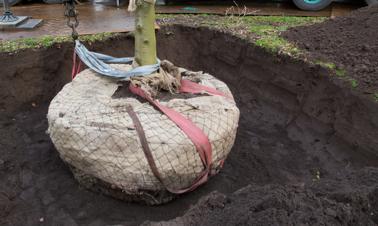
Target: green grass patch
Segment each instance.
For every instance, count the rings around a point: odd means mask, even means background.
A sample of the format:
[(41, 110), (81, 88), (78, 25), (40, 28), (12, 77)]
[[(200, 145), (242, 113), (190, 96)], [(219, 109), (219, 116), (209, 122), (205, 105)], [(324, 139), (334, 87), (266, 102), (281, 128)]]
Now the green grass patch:
[(242, 18), (246, 23), (250, 25), (263, 24), (271, 25), (275, 27), (281, 27), (281, 30), (285, 30), (290, 27), (292, 27), (306, 25), (317, 23), (324, 21), (327, 17), (308, 17), (286, 16), (246, 16)]
[(330, 70), (330, 71), (334, 72), (336, 76), (341, 77), (345, 77), (346, 75), (346, 70), (338, 67), (333, 63), (331, 62), (327, 62), (319, 60), (316, 60), (314, 63), (314, 64), (319, 65)]
[(67, 37), (62, 37), (42, 36), (44, 37), (34, 38), (24, 38), (15, 40), (5, 41), (0, 42), (0, 52), (15, 52), (26, 49), (36, 48), (49, 47), (56, 43), (59, 43), (66, 42), (70, 39)]
[[(181, 23), (192, 24), (198, 26), (205, 26), (213, 28), (226, 29), (237, 35), (243, 35), (250, 38), (259, 46), (273, 52), (285, 53), (289, 55), (295, 56), (300, 54), (300, 50), (295, 45), (280, 37), (281, 32), (285, 31), (291, 27), (314, 24), (324, 21), (327, 17), (306, 17), (284, 16), (248, 16), (238, 13), (230, 14), (225, 16), (203, 15), (181, 15), (159, 14), (156, 17), (162, 21), (173, 21), (177, 23)], [(242, 12), (242, 10), (237, 10), (237, 12)]]
[(304, 17), (282, 16), (242, 16), (238, 17), (233, 15), (228, 23), (232, 25), (238, 24), (242, 27), (246, 27), (248, 31), (255, 36), (254, 40), (257, 45), (267, 49), (274, 52), (280, 52), (285, 53), (291, 55), (298, 55), (300, 52), (298, 48), (295, 45), (280, 37), (280, 33), (292, 27), (317, 23), (324, 21), (326, 17)]
[(336, 68), (335, 70), (335, 74), (339, 77), (343, 77), (346, 76), (346, 71), (345, 70), (340, 68)]
[(280, 37), (276, 36), (266, 36), (268, 37), (263, 37), (256, 40), (255, 43), (256, 45), (264, 48), (274, 53), (275, 52), (282, 52), (291, 55), (298, 55), (300, 54), (300, 50), (295, 46), (284, 39)]
[[(53, 46), (51, 45), (67, 42), (72, 42), (72, 38), (69, 36), (44, 36), (36, 38), (25, 38), (0, 42), (0, 52), (16, 52), (21, 50), (39, 48), (45, 48)], [(85, 42), (92, 43), (96, 41), (101, 41), (117, 35), (119, 35), (115, 33), (98, 33), (100, 34), (88, 35), (84, 35), (79, 37), (79, 41)]]
[(264, 37), (257, 40), (256, 40), (255, 44), (259, 46), (267, 49), (273, 52), (275, 52), (279, 50), (282, 46), (286, 44), (286, 41), (283, 39), (278, 37), (274, 37), (275, 36), (271, 37)]
[(377, 92), (373, 94), (373, 97), (376, 102), (378, 102), (378, 92)]
[(336, 69), (337, 68), (335, 64), (330, 62), (325, 62), (320, 60), (316, 60), (314, 63), (317, 65), (319, 65), (325, 68), (332, 70), (332, 71)]
[[(198, 15), (157, 14), (157, 19), (162, 21), (166, 20), (168, 24), (173, 21), (202, 26), (207, 26), (213, 28), (226, 28), (237, 34), (242, 34), (252, 38), (252, 40), (258, 45), (270, 51), (285, 53), (292, 55), (296, 55), (300, 53), (299, 49), (295, 47), (295, 46), (279, 36), (281, 32), (285, 31), (291, 27), (312, 24), (324, 21), (326, 17), (303, 17), (281, 16), (246, 16), (238, 14), (230, 14), (226, 16), (218, 16), (202, 14)], [(46, 36), (38, 38), (26, 38), (8, 41), (4, 41), (0, 42), (0, 52), (15, 52), (25, 49), (49, 47), (57, 43), (70, 42), (71, 38), (68, 36), (61, 37)], [(110, 33), (100, 33), (100, 34), (80, 36), (80, 41), (92, 42), (104, 40), (115, 35)]]
[(353, 79), (348, 80), (350, 81), (352, 88), (357, 88), (358, 87), (358, 83), (357, 80)]
[(274, 26), (270, 25), (255, 25), (257, 26), (252, 26), (250, 29), (250, 31), (256, 34), (263, 36), (270, 34), (273, 34), (276, 30)]
[(263, 23), (278, 24), (292, 26), (306, 25), (307, 24), (316, 23), (324, 21), (327, 17), (308, 17), (288, 16), (249, 16), (244, 18), (246, 19), (244, 20), (257, 23)]

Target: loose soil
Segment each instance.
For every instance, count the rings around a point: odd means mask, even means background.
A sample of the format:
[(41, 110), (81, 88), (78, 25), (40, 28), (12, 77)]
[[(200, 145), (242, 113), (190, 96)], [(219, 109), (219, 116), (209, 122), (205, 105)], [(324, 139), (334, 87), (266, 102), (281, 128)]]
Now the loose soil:
[[(72, 46), (66, 42), (47, 49), (27, 50), (13, 55), (0, 54), (1, 79), (0, 94), (0, 225), (137, 225), (141, 224), (178, 225), (254, 225), (291, 224), (368, 225), (378, 224), (378, 120), (378, 104), (358, 94), (329, 78), (328, 70), (280, 55), (273, 55), (247, 41), (235, 37), (230, 34), (209, 29), (175, 25), (162, 27), (158, 34), (159, 59), (167, 59), (178, 65), (195, 71), (200, 70), (211, 73), (228, 84), (234, 95), (241, 112), (240, 124), (235, 145), (220, 174), (212, 178), (206, 185), (163, 206), (151, 207), (133, 203), (127, 203), (80, 188), (68, 168), (60, 159), (46, 132), (47, 126), (46, 115), (49, 102), (69, 79), (71, 62)], [(133, 51), (133, 40), (126, 36), (120, 36), (103, 43), (94, 43), (90, 49), (118, 56), (131, 56)]]
[(358, 88), (365, 93), (369, 94), (378, 93), (378, 30), (378, 5), (367, 7), (355, 11), (345, 17), (341, 17), (308, 27), (298, 27), (292, 28), (283, 34), (284, 37), (297, 44), (300, 48), (308, 51), (309, 58), (313, 60), (321, 60), (334, 63), (340, 68), (346, 70), (348, 75), (358, 82)]

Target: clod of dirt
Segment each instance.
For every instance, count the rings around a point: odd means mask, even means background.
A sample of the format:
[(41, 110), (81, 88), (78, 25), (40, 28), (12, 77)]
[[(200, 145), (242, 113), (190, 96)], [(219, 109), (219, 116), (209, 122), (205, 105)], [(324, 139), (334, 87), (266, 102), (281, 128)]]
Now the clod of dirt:
[(358, 84), (358, 88), (369, 93), (374, 93), (378, 91), (378, 28), (378, 5), (367, 7), (353, 12), (348, 16), (329, 20), (323, 23), (305, 27), (296, 27), (290, 29), (282, 35), (289, 40), (296, 43), (299, 47), (308, 51), (310, 56), (313, 60), (321, 60), (334, 63), (340, 68), (346, 70), (349, 76), (357, 81), (354, 86)]

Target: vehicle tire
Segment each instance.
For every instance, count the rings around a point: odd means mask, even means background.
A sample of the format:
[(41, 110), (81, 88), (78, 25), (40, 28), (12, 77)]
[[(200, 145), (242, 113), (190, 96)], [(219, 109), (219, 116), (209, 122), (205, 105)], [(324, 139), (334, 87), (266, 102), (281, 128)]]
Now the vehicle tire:
[(60, 4), (64, 1), (62, 0), (43, 0), (44, 3), (49, 4)]
[[(21, 2), (23, 0), (9, 0), (9, 5), (12, 6), (17, 4)], [(0, 6), (3, 6), (3, 0), (0, 0)]]
[(367, 5), (371, 6), (372, 5), (378, 5), (378, 0), (366, 0), (364, 1), (368, 4)]
[[(321, 10), (327, 7), (332, 1), (333, 0), (293, 0), (294, 4), (299, 8), (303, 10), (310, 11), (316, 11)], [(368, 1), (377, 1), (375, 0), (365, 0)]]

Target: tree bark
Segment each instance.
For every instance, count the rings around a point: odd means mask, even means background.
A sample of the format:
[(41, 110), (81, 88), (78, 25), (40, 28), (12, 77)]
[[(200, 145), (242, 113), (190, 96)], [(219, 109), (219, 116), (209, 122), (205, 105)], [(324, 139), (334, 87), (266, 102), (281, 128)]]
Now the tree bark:
[(155, 24), (155, 12), (154, 1), (148, 0), (137, 0), (137, 5), (135, 15), (135, 27), (136, 25), (135, 34), (135, 59), (136, 63), (140, 66), (147, 65), (156, 64), (157, 60), (156, 47)]

